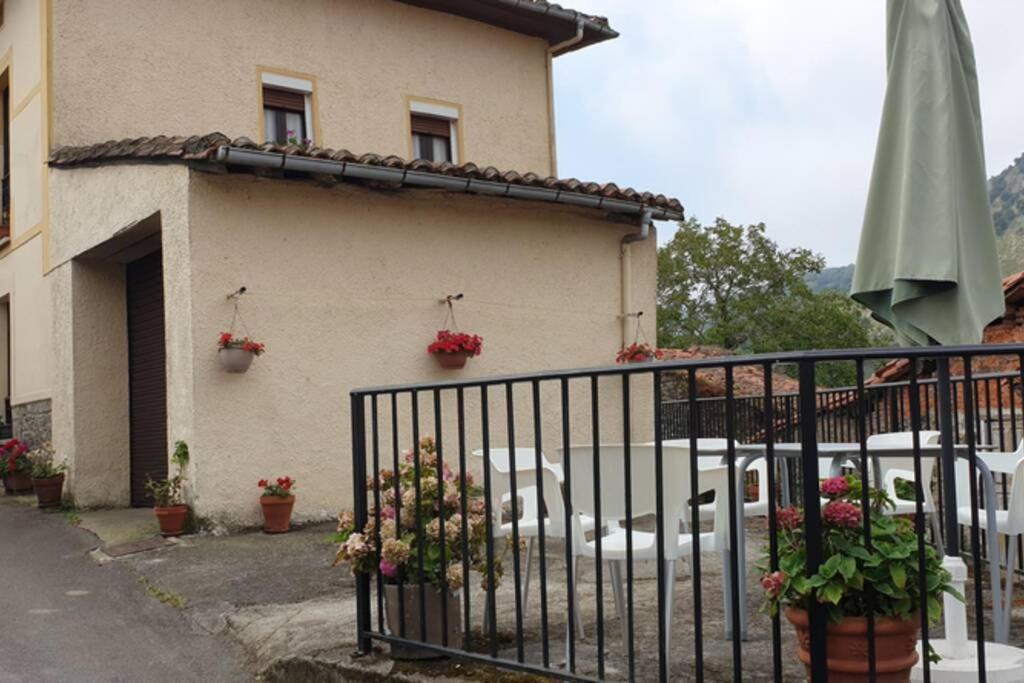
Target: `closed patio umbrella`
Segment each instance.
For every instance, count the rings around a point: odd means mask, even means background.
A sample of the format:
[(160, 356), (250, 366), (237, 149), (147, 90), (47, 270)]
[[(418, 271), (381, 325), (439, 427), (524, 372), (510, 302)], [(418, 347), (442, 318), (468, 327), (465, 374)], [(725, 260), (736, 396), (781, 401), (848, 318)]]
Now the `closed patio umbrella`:
[[(989, 206), (976, 66), (968, 26), (959, 0), (887, 0), (887, 88), (851, 294), (877, 318), (893, 328), (901, 345), (973, 344), (981, 342), (984, 328), (1005, 312), (994, 228)], [(963, 680), (968, 671), (1006, 666), (1019, 673), (1017, 655), (990, 643), (983, 650), (967, 640), (966, 610), (961, 602), (946, 599), (946, 640), (932, 643), (944, 658), (944, 664), (931, 666), (932, 681)], [(962, 588), (967, 568), (959, 557), (948, 360), (938, 360), (940, 423), (942, 430), (943, 501), (946, 509), (947, 557), (944, 564)]]

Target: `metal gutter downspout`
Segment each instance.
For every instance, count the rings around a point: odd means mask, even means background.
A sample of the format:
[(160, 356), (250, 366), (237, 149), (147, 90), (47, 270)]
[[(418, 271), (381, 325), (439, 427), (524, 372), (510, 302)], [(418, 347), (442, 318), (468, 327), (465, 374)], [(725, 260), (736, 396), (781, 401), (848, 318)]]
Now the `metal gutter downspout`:
[(621, 281), (621, 311), (622, 349), (633, 342), (630, 337), (633, 327), (631, 314), (636, 312), (632, 310), (632, 287), (631, 244), (648, 239), (653, 218), (653, 212), (645, 207), (640, 215), (640, 232), (628, 234), (622, 238), (620, 245)]
[(585, 24), (583, 19), (579, 16), (576, 21), (576, 32), (575, 36), (548, 48), (547, 52), (546, 67), (549, 122), (549, 143), (550, 173), (551, 177), (557, 177), (557, 157), (553, 73), (553, 61), (556, 51), (575, 45), (582, 41), (584, 36)]

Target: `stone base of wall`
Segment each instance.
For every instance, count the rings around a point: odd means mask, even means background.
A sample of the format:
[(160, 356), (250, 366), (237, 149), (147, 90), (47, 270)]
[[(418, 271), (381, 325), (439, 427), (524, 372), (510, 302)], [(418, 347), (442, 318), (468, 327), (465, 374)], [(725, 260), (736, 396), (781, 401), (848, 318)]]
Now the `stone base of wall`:
[(46, 399), (12, 406), (13, 437), (27, 443), (30, 447), (34, 447), (45, 442), (52, 440), (51, 399)]

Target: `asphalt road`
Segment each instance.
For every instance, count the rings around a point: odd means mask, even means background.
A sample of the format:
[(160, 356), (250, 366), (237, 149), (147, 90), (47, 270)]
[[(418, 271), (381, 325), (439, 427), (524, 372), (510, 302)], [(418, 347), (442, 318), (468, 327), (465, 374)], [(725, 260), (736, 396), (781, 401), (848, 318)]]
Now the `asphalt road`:
[(90, 534), (70, 526), (60, 513), (50, 514), (0, 500), (0, 683), (75, 682), (228, 682), (253, 680), (243, 669), (241, 655), (233, 644), (192, 627), (180, 611), (151, 597), (128, 567), (115, 561), (100, 567), (87, 554), (99, 542)]

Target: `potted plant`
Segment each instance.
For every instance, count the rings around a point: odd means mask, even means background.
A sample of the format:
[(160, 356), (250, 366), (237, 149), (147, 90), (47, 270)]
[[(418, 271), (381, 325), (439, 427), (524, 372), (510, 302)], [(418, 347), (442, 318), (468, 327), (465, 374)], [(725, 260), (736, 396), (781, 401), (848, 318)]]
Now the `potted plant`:
[(32, 492), (31, 467), (27, 456), (28, 450), (26, 444), (17, 439), (11, 439), (0, 445), (0, 469), (2, 469), (4, 487), (7, 494), (12, 495), (28, 493)]
[(171, 457), (171, 463), (177, 468), (177, 474), (162, 481), (156, 481), (147, 476), (145, 488), (152, 498), (154, 503), (154, 511), (158, 521), (161, 535), (165, 537), (178, 536), (182, 534), (184, 530), (189, 508), (184, 502), (183, 495), (183, 485), (185, 478), (184, 469), (189, 461), (189, 449), (185, 442), (180, 440), (176, 442), (174, 451)]
[[(463, 550), (471, 568), (482, 574), (482, 588), (487, 589), (487, 567), (486, 540), (488, 523), (482, 491), (467, 473), (464, 480), (444, 466), (439, 480), (434, 439), (426, 437), (420, 441), (418, 452), (406, 451), (398, 471), (382, 470), (375, 483), (372, 477), (366, 482), (370, 500), (380, 500), (379, 527), (376, 512), (371, 508), (367, 524), (358, 530), (351, 511), (340, 515), (337, 540), (341, 543), (334, 564), (347, 563), (354, 573), (381, 574), (385, 587), (387, 625), (392, 634), (400, 633), (399, 592), (401, 586), (406, 639), (442, 645), (442, 610), (447, 611), (448, 643), (457, 642), (461, 621), (457, 592), (463, 585)], [(397, 658), (418, 659), (438, 656), (424, 649), (394, 644), (391, 653)], [(423, 586), (426, 633), (421, 632), (420, 617), (420, 586)], [(502, 571), (501, 556), (493, 559), (495, 583), (500, 582)], [(420, 478), (418, 515), (416, 481), (417, 459)], [(463, 489), (467, 516), (462, 519)], [(444, 549), (440, 541), (442, 523), (444, 530)], [(422, 550), (422, 573), (418, 562)], [(465, 544), (462, 536), (464, 526), (466, 530)]]
[[(951, 586), (951, 579), (932, 546), (925, 547), (925, 593), (921, 592), (918, 555), (918, 535), (911, 520), (885, 515), (882, 508), (893, 505), (884, 490), (870, 489), (871, 549), (865, 544), (861, 505), (862, 483), (856, 475), (836, 476), (821, 483), (821, 493), (829, 501), (821, 508), (823, 560), (818, 572), (809, 576), (806, 571), (806, 542), (802, 511), (792, 507), (777, 511), (778, 570), (765, 575), (761, 581), (769, 608), (774, 615), (781, 604), (786, 617), (794, 626), (799, 640), (799, 660), (810, 666), (808, 605), (811, 599), (823, 604), (828, 612), (827, 641), (829, 680), (838, 683), (866, 680), (869, 673), (867, 623), (869, 586), (873, 587), (875, 626), (875, 668), (880, 681), (909, 681), (911, 669), (919, 659), (916, 649), (923, 610), (932, 624), (941, 618), (941, 596), (944, 591), (960, 597)], [(766, 558), (758, 565), (765, 570)]]
[(219, 357), (223, 367), (230, 373), (243, 373), (248, 370), (254, 358), (265, 353), (265, 345), (252, 340), (247, 337), (237, 338), (230, 332), (222, 332), (218, 340)]
[(626, 347), (618, 352), (616, 356), (616, 363), (622, 364), (660, 360), (664, 355), (662, 350), (651, 347), (647, 342), (637, 343), (636, 342)]
[(292, 492), (295, 485), (294, 480), (287, 476), (282, 478), (277, 478), (274, 484), (265, 479), (261, 479), (257, 485), (263, 489), (260, 501), (264, 518), (263, 532), (274, 534), (288, 532), (290, 528), (290, 520), (296, 496)]
[(59, 507), (62, 502), (62, 491), (65, 478), (66, 464), (62, 462), (56, 462), (54, 449), (50, 441), (45, 443), (29, 452), (28, 457), (31, 464), (31, 482), (37, 498), (37, 504), (39, 508), (46, 508)]
[(435, 357), (443, 369), (456, 369), (463, 368), (470, 357), (479, 356), (482, 350), (482, 340), (480, 336), (445, 329), (437, 332), (436, 340), (427, 347), (427, 352)]

